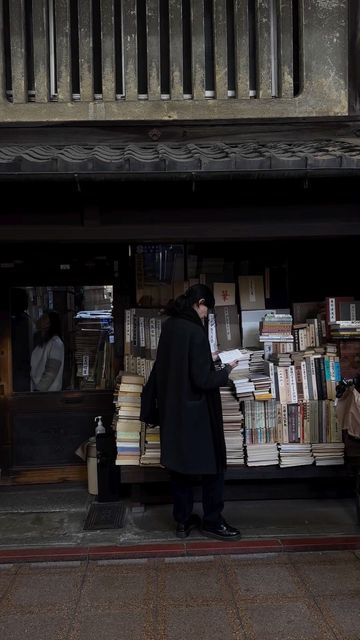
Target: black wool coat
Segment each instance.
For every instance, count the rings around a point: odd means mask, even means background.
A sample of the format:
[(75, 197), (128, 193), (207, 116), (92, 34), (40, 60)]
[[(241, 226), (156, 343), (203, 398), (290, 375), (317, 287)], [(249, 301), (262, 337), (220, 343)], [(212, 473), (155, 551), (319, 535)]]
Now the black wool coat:
[(214, 366), (206, 331), (197, 313), (193, 309), (189, 309), (179, 316), (170, 317), (163, 325), (158, 347), (155, 369), (161, 440), (161, 464), (170, 470), (185, 474), (214, 474), (226, 469), (226, 454), (219, 387), (226, 385), (228, 378), (228, 369), (216, 371)]

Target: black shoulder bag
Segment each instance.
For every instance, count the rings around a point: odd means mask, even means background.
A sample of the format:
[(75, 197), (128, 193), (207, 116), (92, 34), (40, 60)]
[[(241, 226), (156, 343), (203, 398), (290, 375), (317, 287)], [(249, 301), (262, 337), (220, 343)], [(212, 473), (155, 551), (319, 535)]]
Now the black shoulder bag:
[(140, 420), (146, 424), (155, 426), (159, 425), (159, 414), (157, 398), (156, 381), (156, 375), (155, 364), (154, 364), (148, 380), (143, 389), (141, 396), (141, 401)]

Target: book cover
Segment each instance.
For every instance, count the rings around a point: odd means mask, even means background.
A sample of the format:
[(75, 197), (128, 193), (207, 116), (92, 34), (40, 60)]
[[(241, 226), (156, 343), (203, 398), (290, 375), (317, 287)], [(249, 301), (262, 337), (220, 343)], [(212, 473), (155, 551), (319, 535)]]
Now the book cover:
[(217, 340), (218, 348), (223, 351), (241, 346), (239, 319), (238, 313), (236, 304), (231, 306), (221, 306), (215, 308), (216, 326)]
[(214, 282), (213, 287), (213, 292), (215, 300), (215, 307), (224, 306), (231, 306), (236, 304), (235, 295), (235, 283)]

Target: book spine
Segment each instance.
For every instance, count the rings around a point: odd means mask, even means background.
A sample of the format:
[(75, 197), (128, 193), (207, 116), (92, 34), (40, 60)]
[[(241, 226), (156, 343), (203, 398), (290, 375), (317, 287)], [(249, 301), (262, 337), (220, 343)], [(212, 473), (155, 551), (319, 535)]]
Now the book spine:
[(299, 441), (298, 436), (297, 413), (298, 414), (297, 404), (287, 404), (288, 414), (288, 425), (289, 443), (296, 443)]
[(125, 313), (125, 336), (124, 353), (127, 355), (131, 353), (131, 310), (126, 308)]
[(307, 347), (307, 333), (306, 328), (303, 328), (299, 329), (299, 350), (301, 351), (305, 351)]
[(301, 372), (303, 388), (304, 398), (305, 401), (309, 400), (309, 393), (308, 380), (306, 366), (306, 362), (303, 360), (300, 364), (301, 368)]
[(325, 354), (324, 359), (325, 380), (326, 386), (326, 394), (328, 399), (332, 398), (333, 391), (331, 377), (331, 364), (330, 364), (333, 359), (331, 356)]
[(277, 401), (276, 403), (275, 412), (275, 426), (276, 434), (275, 432), (276, 441), (280, 443), (282, 442), (282, 407), (281, 403)]
[(150, 317), (146, 315), (144, 323), (145, 335), (145, 357), (147, 358), (151, 358), (150, 336)]
[(298, 406), (298, 434), (299, 440), (301, 443), (305, 443), (304, 418), (304, 407), (303, 402), (299, 402), (297, 406)]
[(275, 377), (274, 364), (270, 362), (268, 362), (268, 368), (271, 386), (271, 393), (273, 398), (277, 398), (276, 392)]
[(273, 343), (269, 341), (265, 342), (264, 341), (263, 347), (264, 345), (264, 360), (268, 360), (270, 355), (273, 353)]
[(291, 365), (288, 369), (289, 388), (290, 402), (293, 403), (297, 403), (298, 401), (297, 387), (296, 382), (295, 369), (294, 365)]
[(154, 317), (150, 317), (149, 323), (150, 337), (150, 355), (151, 359), (155, 359), (156, 357), (157, 348), (156, 331), (156, 318)]
[(145, 320), (144, 316), (139, 316), (138, 320), (139, 324), (139, 344), (140, 350), (138, 354), (141, 357), (145, 357), (146, 344), (145, 339)]
[(302, 376), (301, 365), (300, 361), (294, 365), (295, 367), (295, 374), (296, 384), (298, 402), (299, 401), (304, 399), (304, 394)]
[(325, 370), (325, 359), (323, 355), (319, 360), (320, 366), (320, 377), (321, 381), (322, 395), (323, 399), (327, 399), (328, 395), (327, 394), (327, 386)]
[(300, 351), (300, 345), (299, 334), (300, 330), (296, 328), (296, 329), (293, 330), (294, 340), (294, 350), (296, 351)]
[(315, 362), (314, 356), (310, 356), (309, 360), (310, 364), (311, 379), (312, 383), (312, 387), (313, 399), (316, 400), (318, 399), (318, 391), (316, 375)]
[(215, 315), (213, 314), (209, 314), (208, 317), (208, 337), (210, 345), (211, 351), (213, 353), (217, 352), (218, 348), (216, 333), (216, 324)]
[(329, 297), (327, 300), (327, 309), (326, 307), (327, 315), (327, 319), (328, 323), (336, 321), (337, 317), (336, 312), (336, 298), (334, 297)]
[(281, 403), (282, 425), (282, 438), (281, 442), (284, 444), (289, 443), (288, 419), (287, 404), (285, 403)]
[(161, 333), (162, 326), (162, 322), (160, 318), (159, 318), (157, 319), (156, 320), (156, 350), (158, 347), (158, 345)]
[(286, 381), (285, 376), (284, 369), (281, 367), (276, 367), (277, 377), (278, 377), (279, 393), (279, 399), (281, 403), (286, 403), (287, 401)]
[(312, 321), (309, 321), (309, 324), (310, 342), (309, 346), (311, 347), (315, 347), (316, 346), (316, 342), (315, 329), (314, 325)]

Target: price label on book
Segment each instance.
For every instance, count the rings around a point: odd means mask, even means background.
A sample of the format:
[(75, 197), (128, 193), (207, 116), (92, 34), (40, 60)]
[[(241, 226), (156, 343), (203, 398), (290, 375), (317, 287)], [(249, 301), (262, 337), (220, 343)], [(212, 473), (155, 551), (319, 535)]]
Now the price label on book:
[(82, 373), (83, 377), (87, 377), (89, 374), (89, 356), (88, 354), (84, 354), (83, 357), (82, 369)]

